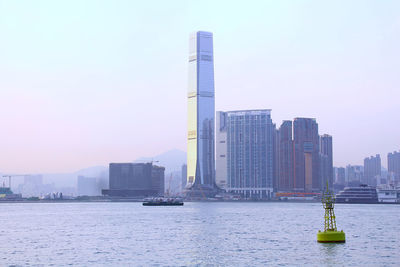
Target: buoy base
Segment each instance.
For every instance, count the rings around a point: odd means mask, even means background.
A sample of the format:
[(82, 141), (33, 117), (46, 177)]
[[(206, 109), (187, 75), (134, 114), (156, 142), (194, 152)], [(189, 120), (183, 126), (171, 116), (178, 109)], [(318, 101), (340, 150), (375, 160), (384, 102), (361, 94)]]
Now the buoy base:
[(345, 233), (342, 231), (327, 231), (321, 232), (320, 230), (317, 234), (317, 241), (321, 243), (344, 243), (345, 241)]

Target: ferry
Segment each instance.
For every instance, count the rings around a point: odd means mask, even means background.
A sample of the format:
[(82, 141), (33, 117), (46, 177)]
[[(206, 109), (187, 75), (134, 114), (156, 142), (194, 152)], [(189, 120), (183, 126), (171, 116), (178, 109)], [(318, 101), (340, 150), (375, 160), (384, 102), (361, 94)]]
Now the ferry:
[(396, 189), (394, 187), (392, 188), (378, 188), (377, 190), (378, 195), (378, 199), (380, 203), (385, 203), (400, 204), (400, 188)]
[(155, 197), (153, 198), (148, 198), (144, 200), (143, 205), (144, 206), (183, 206), (184, 204), (183, 200), (180, 198), (171, 198), (159, 197)]
[(374, 188), (364, 184), (362, 184), (358, 187), (345, 187), (343, 191), (341, 191), (337, 194), (336, 195), (336, 203), (344, 203), (365, 204), (373, 204), (378, 203), (378, 197), (377, 190)]

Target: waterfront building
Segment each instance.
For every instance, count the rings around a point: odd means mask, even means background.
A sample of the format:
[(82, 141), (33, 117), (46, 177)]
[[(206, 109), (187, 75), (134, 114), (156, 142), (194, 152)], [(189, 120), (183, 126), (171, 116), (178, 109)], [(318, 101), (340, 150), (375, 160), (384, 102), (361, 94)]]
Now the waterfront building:
[(216, 194), (215, 177), (215, 158), (214, 129), (215, 119), (214, 76), (213, 37), (212, 33), (200, 31), (194, 33), (190, 36), (189, 53), (189, 66), (188, 99), (188, 127), (187, 160), (187, 183), (186, 188), (188, 196), (212, 196)]
[(399, 184), (400, 182), (400, 151), (398, 152), (396, 152), (396, 151), (392, 153), (388, 153), (388, 176), (391, 183), (395, 184)]
[(109, 189), (102, 190), (102, 194), (110, 196), (123, 197), (154, 196), (160, 196), (164, 194), (164, 174), (165, 168), (148, 163), (109, 163)]
[(279, 145), (277, 157), (279, 173), (278, 171), (279, 176), (278, 181), (278, 190), (283, 191), (289, 191), (293, 190), (294, 184), (293, 186), (294, 179), (293, 150), (292, 127), (292, 121), (286, 119), (281, 125), (278, 132), (278, 143)]
[(305, 191), (309, 192), (314, 191), (320, 191), (321, 183), (320, 184), (319, 165), (319, 142), (318, 125), (315, 119), (311, 118), (295, 118), (293, 123), (294, 133), (294, 190), (299, 191)]
[(381, 159), (379, 154), (378, 153), (375, 157), (373, 156), (364, 159), (364, 176), (362, 182), (365, 184), (372, 186), (376, 186), (381, 177)]
[[(271, 118), (271, 110), (249, 110), (237, 111), (219, 112), (219, 122), (217, 125), (217, 135), (226, 135), (225, 142), (226, 146), (220, 146), (217, 156), (226, 155), (225, 157), (220, 157), (217, 163), (217, 170), (226, 165), (227, 177), (227, 191), (242, 195), (245, 198), (250, 198), (265, 199), (270, 198), (273, 191), (274, 157), (274, 140), (275, 128)], [(225, 139), (222, 137), (217, 140)], [(225, 151), (222, 149), (226, 147)]]
[(216, 183), (218, 187), (225, 189), (227, 188), (227, 124), (226, 126), (227, 120), (227, 113), (225, 112), (218, 111), (216, 114), (216, 172)]
[(333, 178), (333, 153), (332, 136), (328, 135), (329, 134), (325, 134), (321, 136), (320, 137), (320, 152), (322, 160), (320, 172), (321, 178), (320, 183), (322, 187), (326, 184), (326, 180), (328, 180), (329, 186), (331, 188), (333, 188), (334, 179)]

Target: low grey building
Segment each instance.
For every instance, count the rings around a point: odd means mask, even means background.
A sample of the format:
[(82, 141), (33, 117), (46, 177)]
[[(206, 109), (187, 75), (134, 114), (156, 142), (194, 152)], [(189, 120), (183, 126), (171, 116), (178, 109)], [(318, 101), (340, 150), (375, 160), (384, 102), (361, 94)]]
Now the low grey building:
[(109, 189), (103, 189), (101, 194), (110, 196), (119, 197), (160, 196), (164, 194), (164, 174), (165, 168), (148, 163), (110, 163), (109, 168)]

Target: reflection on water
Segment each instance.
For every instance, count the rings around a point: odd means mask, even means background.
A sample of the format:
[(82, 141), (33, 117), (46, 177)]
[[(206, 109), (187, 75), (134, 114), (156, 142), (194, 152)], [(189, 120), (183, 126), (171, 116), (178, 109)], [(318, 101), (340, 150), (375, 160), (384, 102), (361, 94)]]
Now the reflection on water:
[(320, 243), (320, 256), (324, 265), (331, 266), (337, 263), (337, 259), (342, 257), (341, 256), (340, 254), (342, 250), (343, 252), (343, 246), (346, 244), (342, 243), (335, 243), (337, 244), (329, 243)]
[(303, 265), (312, 266), (396, 266), (400, 261), (399, 251), (399, 205), (336, 205), (337, 228), (346, 231), (346, 244), (321, 244), (316, 242), (316, 234), (323, 225), (323, 210), (320, 203), (187, 203), (182, 207), (144, 207), (139, 203), (20, 203), (0, 205), (0, 249), (3, 253), (0, 257), (0, 265), (44, 265), (53, 264), (57, 266), (74, 265), (84, 266), (97, 265), (192, 266), (214, 265), (223, 266), (273, 266), (282, 265), (299, 266)]

